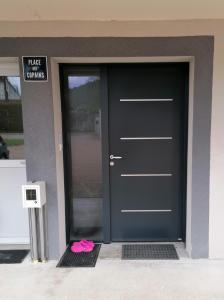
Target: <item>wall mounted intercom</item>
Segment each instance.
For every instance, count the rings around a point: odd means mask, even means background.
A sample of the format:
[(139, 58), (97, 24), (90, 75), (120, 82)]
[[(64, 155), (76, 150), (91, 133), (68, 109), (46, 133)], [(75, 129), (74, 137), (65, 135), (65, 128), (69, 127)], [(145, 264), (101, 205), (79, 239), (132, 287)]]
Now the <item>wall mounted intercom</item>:
[(46, 202), (46, 186), (45, 182), (41, 181), (36, 181), (38, 182), (28, 182), (27, 184), (23, 185), (22, 186), (22, 191), (23, 207), (26, 208), (41, 208)]

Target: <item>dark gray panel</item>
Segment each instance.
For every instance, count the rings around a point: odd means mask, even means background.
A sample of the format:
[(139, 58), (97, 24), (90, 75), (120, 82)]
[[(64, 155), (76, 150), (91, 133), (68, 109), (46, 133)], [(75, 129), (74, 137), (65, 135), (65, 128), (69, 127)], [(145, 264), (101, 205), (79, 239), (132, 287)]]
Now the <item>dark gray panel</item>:
[[(163, 37), (125, 38), (121, 37), (95, 38), (0, 38), (0, 56), (4, 57), (28, 55), (43, 55), (63, 57), (73, 57), (78, 56), (89, 57), (150, 56), (195, 56), (195, 62), (194, 110), (193, 163), (192, 206), (192, 256), (196, 258), (201, 257), (208, 257), (209, 195), (210, 146), (211, 103), (212, 97), (212, 83), (214, 38), (210, 36), (199, 36), (195, 37)], [(48, 229), (50, 258), (57, 258), (59, 254), (58, 239), (58, 212), (56, 190), (56, 175), (53, 121), (53, 108), (52, 99), (51, 78), (49, 73), (49, 83), (22, 83), (22, 90), (26, 149), (27, 157), (27, 172), (29, 180), (41, 179), (46, 180), (48, 189)]]

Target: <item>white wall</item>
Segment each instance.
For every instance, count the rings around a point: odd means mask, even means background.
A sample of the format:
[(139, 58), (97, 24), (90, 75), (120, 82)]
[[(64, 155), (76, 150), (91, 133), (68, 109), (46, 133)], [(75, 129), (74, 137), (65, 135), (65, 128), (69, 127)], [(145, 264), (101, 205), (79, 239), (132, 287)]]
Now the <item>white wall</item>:
[[(100, 22), (95, 21), (77, 22), (0, 22), (0, 36), (5, 37), (28, 36), (32, 37), (37, 36), (41, 37), (48, 36), (135, 36), (178, 36), (211, 35), (215, 35), (213, 87), (212, 112), (211, 147), (211, 164), (210, 187), (210, 222), (209, 226), (210, 240), (210, 246), (209, 250), (211, 258), (224, 258), (224, 234), (222, 234), (222, 228), (224, 228), (224, 115), (224, 24), (224, 20), (205, 20), (201, 21), (193, 20), (191, 21), (154, 21)], [(206, 65), (204, 70), (206, 73)]]
[(16, 20), (20, 21), (27, 20), (29, 21), (36, 20), (103, 20), (107, 21), (114, 20), (162, 20), (205, 19), (215, 19), (224, 17), (224, 2), (221, 0), (173, 0), (166, 1), (162, 0), (114, 0), (109, 1), (101, 0), (57, 0), (49, 1), (49, 5), (46, 5), (46, 0), (40, 0), (36, 1), (32, 0), (9, 0), (7, 1), (1, 1), (0, 20)]

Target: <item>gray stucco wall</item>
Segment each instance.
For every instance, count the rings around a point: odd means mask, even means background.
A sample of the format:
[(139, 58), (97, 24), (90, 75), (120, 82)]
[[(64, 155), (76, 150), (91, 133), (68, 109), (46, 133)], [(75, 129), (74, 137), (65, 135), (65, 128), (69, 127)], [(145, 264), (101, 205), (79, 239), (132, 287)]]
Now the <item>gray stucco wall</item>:
[[(19, 57), (21, 63), (21, 56), (31, 55), (35, 56), (46, 55), (50, 57), (91, 57), (170, 56), (195, 56), (194, 110), (193, 125), (193, 151), (192, 206), (192, 257), (197, 258), (208, 257), (209, 225), (209, 183), (210, 161), (210, 135), (212, 88), (213, 58), (214, 38), (210, 36), (200, 36), (196, 37), (169, 37), (119, 38), (113, 37), (109, 38), (0, 38), (0, 57)], [(52, 93), (50, 65), (49, 68), (49, 81), (45, 83), (27, 83), (22, 81), (22, 89), (24, 130), (26, 150), (27, 172), (28, 180), (45, 180), (47, 184), (48, 222), (49, 250), (50, 258), (58, 258), (59, 254), (58, 214), (55, 152)]]

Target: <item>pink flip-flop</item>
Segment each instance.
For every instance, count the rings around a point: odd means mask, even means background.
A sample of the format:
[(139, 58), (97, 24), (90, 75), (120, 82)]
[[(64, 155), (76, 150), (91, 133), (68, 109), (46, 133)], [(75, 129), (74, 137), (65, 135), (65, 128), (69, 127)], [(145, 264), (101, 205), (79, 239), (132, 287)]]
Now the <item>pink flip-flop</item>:
[(82, 240), (81, 242), (82, 244), (94, 247), (94, 242), (92, 241), (86, 240)]
[(77, 253), (86, 252), (90, 252), (92, 251), (94, 247), (94, 243), (92, 241), (82, 240), (79, 242), (74, 242), (71, 247), (71, 251)]
[(83, 252), (90, 252), (92, 251), (94, 247), (94, 243), (91, 241), (86, 240), (82, 240), (80, 243), (82, 244), (83, 248)]
[(82, 240), (78, 242), (74, 242), (73, 241), (72, 246), (75, 245), (79, 244), (83, 245), (94, 246), (94, 242), (92, 241), (84, 240)]
[(75, 253), (79, 253), (83, 252), (83, 247), (80, 242), (76, 242), (74, 243), (73, 243), (71, 247), (71, 251)]

